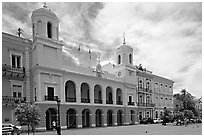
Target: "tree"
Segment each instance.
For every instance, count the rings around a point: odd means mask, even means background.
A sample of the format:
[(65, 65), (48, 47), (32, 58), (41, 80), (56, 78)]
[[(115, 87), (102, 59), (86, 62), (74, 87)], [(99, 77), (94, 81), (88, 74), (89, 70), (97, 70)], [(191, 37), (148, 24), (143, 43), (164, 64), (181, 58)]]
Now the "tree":
[(163, 125), (167, 125), (165, 124), (169, 122), (173, 119), (172, 118), (171, 112), (168, 108), (167, 110), (165, 106), (164, 111), (164, 112), (162, 116), (161, 117), (162, 121), (163, 119)]
[(34, 105), (35, 104), (25, 103), (21, 103), (15, 108), (14, 112), (15, 110), (15, 115), (17, 120), (20, 124), (21, 125), (27, 125), (28, 127), (28, 133), (29, 135), (30, 126), (32, 127), (33, 135), (34, 133), (34, 127), (38, 125), (40, 120), (40, 117), (39, 110), (38, 106)]
[(184, 110), (183, 114), (184, 112), (184, 117), (188, 118), (189, 119), (193, 118), (194, 113), (190, 110)]

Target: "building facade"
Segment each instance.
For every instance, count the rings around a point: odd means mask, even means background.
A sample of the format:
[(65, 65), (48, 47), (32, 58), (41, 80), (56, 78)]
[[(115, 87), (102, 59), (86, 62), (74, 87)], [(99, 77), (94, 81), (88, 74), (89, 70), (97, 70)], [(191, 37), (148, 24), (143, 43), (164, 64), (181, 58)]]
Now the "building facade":
[(39, 128), (44, 128), (49, 130), (53, 128), (52, 122), (57, 120), (57, 99), (61, 99), (60, 108), (60, 119), (62, 128), (100, 127), (103, 126), (113, 126), (137, 124), (141, 120), (148, 117), (155, 118), (160, 117), (164, 107), (171, 109), (173, 109), (173, 81), (153, 74), (152, 72), (147, 70), (140, 65), (138, 66), (133, 65), (133, 48), (125, 43), (125, 40), (116, 50), (116, 64), (108, 64), (101, 67), (100, 62), (97, 63), (95, 68), (87, 68), (70, 64), (66, 66), (63, 62), (62, 50), (63, 44), (59, 39), (59, 20), (53, 11), (52, 11), (45, 6), (44, 7), (33, 11), (31, 18), (33, 26), (33, 40), (30, 46), (30, 74), (28, 74), (30, 78), (30, 90), (24, 92), (29, 93), (27, 97), (32, 102), (39, 106), (41, 118)]
[(19, 37), (4, 33), (2, 33), (2, 111), (2, 122), (5, 123), (16, 123), (15, 117), (13, 111), (17, 104), (18, 103), (24, 101), (30, 101), (30, 72), (31, 48), (31, 41), (26, 39), (21, 38)]

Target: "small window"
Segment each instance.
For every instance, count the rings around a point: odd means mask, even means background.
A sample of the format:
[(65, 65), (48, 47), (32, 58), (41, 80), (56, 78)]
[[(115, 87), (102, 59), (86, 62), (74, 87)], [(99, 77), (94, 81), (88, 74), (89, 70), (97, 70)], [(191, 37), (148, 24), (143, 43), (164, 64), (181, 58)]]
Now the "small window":
[(121, 64), (121, 57), (122, 56), (118, 55), (118, 64)]
[(47, 32), (48, 38), (52, 38), (52, 25), (49, 21), (47, 24)]
[(129, 63), (132, 64), (132, 54), (129, 54)]

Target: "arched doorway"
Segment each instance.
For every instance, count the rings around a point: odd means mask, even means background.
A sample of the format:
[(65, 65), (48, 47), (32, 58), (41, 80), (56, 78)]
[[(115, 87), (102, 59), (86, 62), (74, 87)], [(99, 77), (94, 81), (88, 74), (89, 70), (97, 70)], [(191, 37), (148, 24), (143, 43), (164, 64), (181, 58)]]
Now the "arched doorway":
[(53, 130), (53, 124), (52, 124), (54, 120), (57, 124), (57, 112), (55, 108), (49, 108), (46, 112), (46, 129), (49, 130)]
[(108, 86), (106, 89), (106, 104), (113, 104), (112, 90), (112, 88)]
[(130, 121), (131, 123), (129, 124), (134, 124), (135, 122), (135, 114), (134, 110), (130, 110), (131, 118), (130, 116)]
[(89, 85), (86, 83), (82, 83), (81, 86), (81, 103), (90, 103), (89, 92)]
[(102, 125), (102, 111), (99, 109), (97, 109), (95, 113), (95, 114), (96, 127), (101, 127)]
[(82, 112), (82, 127), (90, 127), (90, 110), (88, 109), (84, 109)]
[(117, 123), (118, 125), (122, 125), (122, 111), (120, 110), (118, 110), (117, 115)]
[(76, 92), (75, 83), (72, 81), (67, 81), (65, 84), (65, 98), (66, 100), (64, 101), (69, 102), (76, 102)]
[(112, 110), (108, 110), (107, 113), (107, 126), (112, 126), (113, 124), (113, 111)]
[(71, 108), (71, 109), (68, 110), (66, 114), (68, 115), (66, 117), (67, 121), (67, 128), (76, 128), (76, 111), (75, 110)]
[(102, 97), (101, 86), (99, 85), (95, 85), (94, 88), (94, 103), (102, 104)]
[(118, 105), (122, 105), (123, 104), (122, 99), (122, 90), (119, 88), (117, 88), (116, 93), (116, 104)]

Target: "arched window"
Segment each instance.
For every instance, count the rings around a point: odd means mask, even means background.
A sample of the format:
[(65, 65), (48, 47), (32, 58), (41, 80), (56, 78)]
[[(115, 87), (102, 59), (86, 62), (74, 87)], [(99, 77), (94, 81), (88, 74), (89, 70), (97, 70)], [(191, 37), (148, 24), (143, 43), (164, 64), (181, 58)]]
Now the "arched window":
[(48, 38), (52, 38), (52, 26), (51, 22), (48, 22), (47, 25), (47, 32)]
[(121, 55), (119, 55), (118, 58), (118, 64), (122, 63), (121, 62)]
[(132, 64), (132, 54), (129, 54), (129, 63)]

